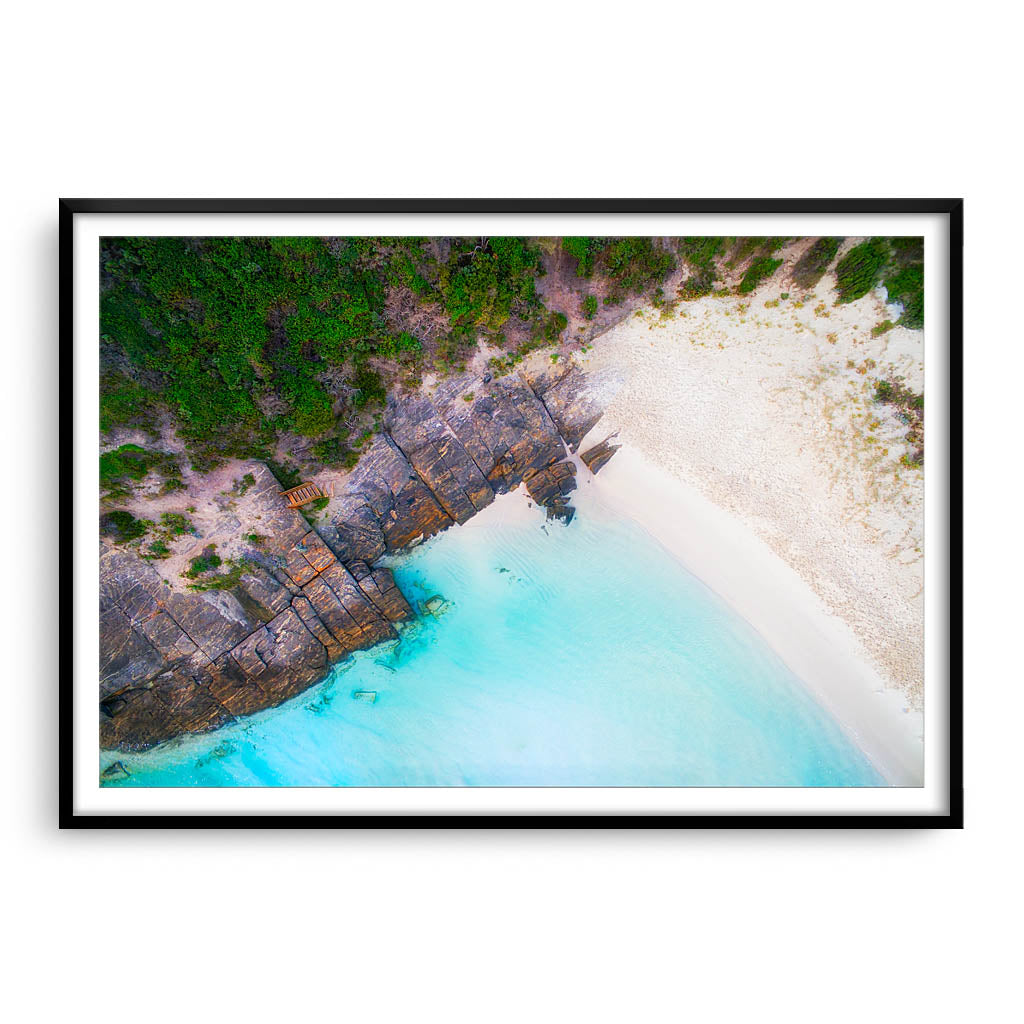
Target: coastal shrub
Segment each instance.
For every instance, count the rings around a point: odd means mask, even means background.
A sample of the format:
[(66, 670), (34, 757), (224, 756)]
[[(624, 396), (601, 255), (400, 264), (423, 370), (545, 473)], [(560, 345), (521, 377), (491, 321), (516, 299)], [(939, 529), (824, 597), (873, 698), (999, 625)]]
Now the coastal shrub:
[(628, 237), (609, 240), (600, 252), (598, 260), (601, 271), (613, 282), (615, 295), (639, 295), (649, 287), (659, 283), (675, 269), (675, 260), (671, 253), (657, 245), (650, 237)]
[(167, 544), (162, 540), (158, 539), (151, 543), (148, 547), (145, 557), (162, 560), (170, 557), (171, 551)]
[(839, 237), (821, 237), (816, 240), (801, 257), (794, 266), (792, 276), (794, 284), (805, 291), (810, 291), (816, 286), (831, 264), (843, 239)]
[(746, 236), (732, 239), (723, 239), (723, 243), (726, 247), (731, 246), (726, 264), (727, 268), (731, 269), (754, 257), (765, 258), (770, 257), (783, 246), (788, 239), (784, 237)]
[(924, 271), (923, 264), (911, 264), (902, 267), (883, 280), (889, 301), (898, 301), (903, 305), (903, 312), (898, 321), (900, 325), (913, 329), (921, 329), (924, 324)]
[(137, 427), (157, 436), (158, 405), (152, 392), (121, 372), (115, 371), (102, 374), (100, 384), (100, 430), (106, 432), (118, 427)]
[(453, 326), (476, 326), (496, 331), (506, 322), (513, 311), (529, 314), (539, 305), (535, 289), (535, 280), (540, 264), (540, 250), (528, 244), (526, 239), (513, 237), (494, 237), (487, 239), (459, 239), (452, 247), (448, 261), (439, 271), (438, 286), (443, 304)]
[(348, 383), (357, 390), (352, 402), (356, 408), (362, 408), (371, 404), (383, 406), (387, 397), (384, 383), (380, 373), (365, 365), (361, 365)]
[(168, 512), (161, 513), (160, 521), (161, 527), (173, 536), (179, 536), (188, 533), (194, 533), (195, 529), (192, 523), (186, 515), (180, 513)]
[(561, 334), (567, 326), (568, 322), (567, 318), (562, 312), (552, 312), (545, 321), (543, 335), (545, 340), (552, 343), (558, 340)]
[(349, 433), (346, 429), (342, 429), (337, 434), (319, 441), (310, 447), (310, 453), (317, 461), (325, 466), (333, 467), (342, 466), (350, 450), (346, 444)]
[[(169, 453), (151, 450), (129, 443), (100, 455), (99, 466), (100, 486), (109, 498), (122, 497), (130, 493), (133, 484), (140, 482), (152, 471), (178, 481), (180, 468), (177, 457)], [(174, 488), (167, 488), (165, 483), (164, 491)]]
[(887, 319), (871, 328), (871, 337), (877, 337), (883, 335), (892, 329), (896, 325), (890, 320)]
[(687, 263), (700, 270), (713, 269), (715, 258), (722, 250), (725, 239), (721, 237), (705, 236), (686, 236), (678, 239), (678, 250)]
[(279, 463), (273, 460), (267, 460), (267, 465), (271, 472), (285, 490), (298, 486), (302, 481), (301, 473), (299, 469), (289, 463)]
[(837, 289), (840, 303), (852, 302), (871, 291), (880, 280), (881, 273), (889, 258), (889, 247), (884, 238), (872, 238), (850, 250), (839, 262), (836, 269)]
[(402, 331), (395, 335), (386, 335), (376, 344), (376, 354), (387, 359), (396, 359), (403, 353), (419, 353), (422, 349), (422, 344), (414, 335), (406, 331)]
[(216, 545), (211, 544), (205, 547), (200, 555), (193, 557), (190, 561), (190, 568), (181, 574), (190, 579), (194, 579), (201, 575), (217, 568), (222, 564), (222, 560), (216, 553)]
[(598, 307), (597, 297), (591, 294), (587, 294), (583, 300), (583, 314), (586, 320), (594, 320)]
[[(237, 586), (240, 582), (243, 575), (258, 567), (257, 563), (247, 558), (229, 559), (225, 565), (226, 571), (219, 574), (203, 576), (192, 583), (188, 584), (188, 590), (199, 592), (214, 590), (228, 590)], [(222, 564), (218, 558), (216, 567)], [(192, 578), (189, 573), (184, 573)]]
[(723, 249), (725, 242), (723, 237), (688, 236), (678, 239), (678, 249), (685, 262), (694, 269), (694, 273), (684, 281), (678, 292), (681, 298), (689, 300), (712, 294), (717, 276), (717, 270), (715, 259)]
[(569, 256), (576, 260), (576, 274), (582, 278), (588, 278), (592, 276), (594, 267), (594, 258), (601, 248), (604, 240), (596, 237), (562, 237), (562, 248)]
[(111, 537), (117, 541), (124, 542), (144, 536), (147, 532), (150, 525), (149, 521), (136, 519), (131, 513), (125, 510), (112, 510), (102, 515), (100, 519), (100, 529), (101, 535)]
[(740, 293), (749, 293), (753, 291), (765, 280), (772, 276), (782, 263), (782, 259), (773, 259), (769, 257), (762, 257), (753, 261), (745, 273), (738, 287)]

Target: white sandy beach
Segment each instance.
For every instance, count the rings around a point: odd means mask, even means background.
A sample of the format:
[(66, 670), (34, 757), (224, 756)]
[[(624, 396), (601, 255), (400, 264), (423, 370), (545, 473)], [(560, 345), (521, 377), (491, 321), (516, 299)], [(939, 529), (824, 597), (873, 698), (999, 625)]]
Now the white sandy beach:
[(894, 372), (918, 390), (923, 382), (923, 332), (896, 328), (874, 339), (870, 327), (898, 315), (877, 293), (835, 308), (831, 274), (822, 279), (813, 295), (790, 294), (787, 272), (807, 242), (785, 249), (786, 264), (769, 284), (749, 297), (709, 298), (681, 304), (668, 316), (649, 310), (601, 336), (579, 362), (589, 372), (625, 381), (581, 451), (616, 430), (624, 446), (596, 478), (580, 467), (580, 501), (632, 516), (753, 625), (844, 726), (887, 779), (895, 785), (919, 785), (923, 775), (923, 472), (901, 465), (906, 429), (890, 409), (872, 401), (873, 379)]

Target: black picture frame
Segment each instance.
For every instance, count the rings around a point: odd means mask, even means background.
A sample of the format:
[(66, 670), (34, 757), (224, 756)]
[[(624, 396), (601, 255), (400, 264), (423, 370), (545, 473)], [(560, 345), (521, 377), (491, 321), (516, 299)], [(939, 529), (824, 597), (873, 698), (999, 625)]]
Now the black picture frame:
[[(949, 507), (949, 595), (948, 664), (949, 678), (948, 792), (944, 814), (720, 814), (663, 813), (628, 815), (560, 814), (380, 815), (79, 815), (74, 808), (73, 646), (74, 642), (73, 575), (64, 567), (59, 583), (59, 828), (382, 828), (386, 827), (491, 828), (962, 828), (964, 824), (963, 767), (963, 436), (962, 424), (963, 334), (963, 200), (959, 198), (641, 199), (478, 199), (274, 199), (268, 198), (194, 199), (68, 198), (59, 200), (59, 277), (60, 445), (65, 452), (73, 449), (74, 253), (75, 216), (81, 214), (258, 214), (279, 213), (342, 214), (853, 214), (938, 214), (948, 217), (949, 245)], [(62, 566), (72, 566), (73, 460), (64, 458), (59, 469), (61, 527), (59, 539)]]

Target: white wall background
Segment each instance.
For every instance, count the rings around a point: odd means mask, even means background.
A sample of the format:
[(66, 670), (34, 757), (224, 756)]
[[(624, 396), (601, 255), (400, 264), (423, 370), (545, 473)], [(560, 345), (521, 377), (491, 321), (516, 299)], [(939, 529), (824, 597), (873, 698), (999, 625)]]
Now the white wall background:
[[(1005, 5), (820, 4), (561, 4), (231, 4), (21, 4), (5, 13), (4, 98), (3, 342), (5, 471), (3, 626), (4, 695), (3, 1000), (10, 1020), (347, 1021), (852, 1021), (1000, 1019), (1012, 1013), (1021, 909), (1018, 727), (1021, 719), (1019, 481), (1015, 419), (1022, 383), (1018, 11)], [(967, 830), (953, 833), (351, 834), (58, 834), (55, 827), (56, 603), (56, 200), (59, 195), (193, 196), (360, 195), (912, 196), (967, 196)], [(26, 505), (16, 492), (26, 485), (40, 496)]]

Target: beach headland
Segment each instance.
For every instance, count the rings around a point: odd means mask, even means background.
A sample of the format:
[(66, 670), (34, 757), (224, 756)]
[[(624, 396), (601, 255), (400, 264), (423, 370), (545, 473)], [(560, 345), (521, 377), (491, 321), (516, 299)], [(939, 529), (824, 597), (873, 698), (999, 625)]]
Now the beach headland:
[[(460, 373), (406, 381), (406, 390), (389, 392), (353, 468), (323, 466), (303, 447), (287, 449), (299, 467), (232, 458), (216, 469), (180, 465), (180, 446), (164, 429), (164, 451), (146, 452), (146, 426), (119, 427), (106, 434), (103, 459), (122, 469), (102, 524), (101, 595), (103, 646), (100, 697), (102, 745), (139, 750), (185, 732), (205, 732), (260, 709), (275, 706), (324, 677), (337, 660), (395, 635), (393, 623), (413, 615), (381, 560), (439, 532), (498, 514), (494, 498), (523, 489), (536, 514), (570, 523), (575, 511), (632, 518), (752, 625), (847, 731), (892, 785), (920, 785), (923, 759), (923, 451), (923, 333), (896, 324), (901, 312), (879, 287), (840, 305), (834, 272), (808, 279), (799, 272), (816, 240), (802, 239), (771, 249), (780, 258), (717, 265), (721, 288), (673, 269), (645, 304), (609, 291), (606, 310), (556, 258), (545, 284), (549, 298), (575, 297), (548, 337), (498, 359), (485, 339)], [(283, 507), (278, 490), (301, 472), (323, 490), (322, 506), (304, 514)], [(830, 260), (876, 244), (833, 239)], [(771, 273), (756, 287), (747, 287), (754, 267), (764, 263)], [(878, 400), (882, 385), (916, 404)]]

